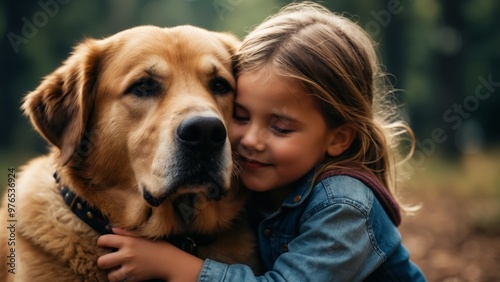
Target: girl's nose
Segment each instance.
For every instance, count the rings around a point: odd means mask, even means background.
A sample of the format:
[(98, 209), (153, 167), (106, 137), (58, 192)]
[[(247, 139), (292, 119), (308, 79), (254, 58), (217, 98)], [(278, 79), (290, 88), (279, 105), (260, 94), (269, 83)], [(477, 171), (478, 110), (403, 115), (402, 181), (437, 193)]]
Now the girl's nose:
[(265, 150), (266, 131), (262, 128), (257, 126), (250, 126), (250, 127), (247, 132), (243, 135), (243, 137), (240, 142), (240, 145), (244, 148), (248, 150), (253, 150), (258, 151), (260, 152)]

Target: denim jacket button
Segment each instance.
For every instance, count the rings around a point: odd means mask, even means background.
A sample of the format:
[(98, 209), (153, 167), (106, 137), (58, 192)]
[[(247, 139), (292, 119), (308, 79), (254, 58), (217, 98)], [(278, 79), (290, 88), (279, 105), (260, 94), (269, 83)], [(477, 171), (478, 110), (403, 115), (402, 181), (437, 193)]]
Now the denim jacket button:
[(288, 244), (282, 244), (281, 248), (282, 252), (287, 252), (288, 250)]
[(272, 233), (273, 232), (269, 229), (265, 229), (263, 232), (263, 235), (266, 237), (270, 237)]
[(301, 196), (300, 195), (296, 195), (298, 196), (295, 196), (293, 200), (295, 204), (296, 203), (299, 202), (301, 200)]

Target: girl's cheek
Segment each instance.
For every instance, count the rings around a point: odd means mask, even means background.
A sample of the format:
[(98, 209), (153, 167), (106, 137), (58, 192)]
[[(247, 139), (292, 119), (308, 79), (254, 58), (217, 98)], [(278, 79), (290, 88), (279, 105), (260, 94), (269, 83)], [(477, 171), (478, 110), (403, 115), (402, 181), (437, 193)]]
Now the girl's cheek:
[(244, 132), (244, 130), (241, 125), (236, 124), (233, 122), (230, 127), (229, 129), (229, 133), (228, 135), (231, 146), (232, 149), (233, 147), (233, 150), (237, 147), (241, 140), (243, 136)]

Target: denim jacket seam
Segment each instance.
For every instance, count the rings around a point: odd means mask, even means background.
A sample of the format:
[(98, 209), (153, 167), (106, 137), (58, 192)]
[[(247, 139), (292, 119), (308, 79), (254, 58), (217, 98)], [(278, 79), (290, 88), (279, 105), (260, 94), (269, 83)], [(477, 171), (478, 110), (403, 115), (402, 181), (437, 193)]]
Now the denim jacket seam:
[(367, 219), (367, 231), (373, 248), (375, 252), (379, 255), (383, 262), (384, 261), (388, 258), (387, 257), (386, 255), (380, 247), (376, 238), (375, 233), (373, 230), (372, 223), (370, 216), (373, 210), (373, 202), (375, 197), (373, 193), (369, 193), (368, 196), (368, 200), (370, 204), (366, 206), (367, 210), (367, 215), (366, 213)]
[[(304, 223), (309, 218), (318, 212), (330, 206), (339, 205), (348, 205), (354, 208), (360, 212), (363, 216), (365, 218), (367, 231), (372, 247), (377, 254), (384, 262), (386, 259), (386, 255), (381, 249), (378, 244), (377, 240), (372, 227), (372, 223), (370, 218), (371, 208), (373, 205), (368, 203), (364, 203), (351, 199), (347, 197), (335, 197), (321, 202), (309, 209), (308, 208), (302, 217), (301, 216), (300, 224)], [(370, 193), (368, 196), (368, 202), (372, 203), (374, 199), (374, 195)]]
[[(354, 207), (359, 210), (366, 217), (368, 217), (368, 212), (371, 208), (367, 205), (364, 205), (360, 202), (344, 196), (340, 197), (337, 197), (328, 192), (327, 185), (322, 181), (313, 186), (311, 190), (318, 189), (323, 189), (327, 196), (325, 200), (317, 204), (309, 209), (306, 208), (303, 217), (302, 215), (303, 220), (300, 222), (304, 222), (311, 216), (330, 205), (341, 204), (348, 204)], [(308, 198), (312, 196), (311, 193), (308, 193)], [(305, 202), (302, 202), (301, 205), (305, 204)]]
[(354, 200), (347, 198), (343, 197), (339, 198), (325, 200), (317, 204), (311, 208), (306, 210), (302, 217), (300, 222), (301, 224), (318, 212), (330, 206), (341, 205), (347, 205), (351, 206), (357, 210), (365, 217), (366, 221), (370, 220), (369, 219), (369, 213), (365, 206)]
[(310, 209), (306, 209), (302, 217), (301, 218), (300, 223), (301, 225), (306, 221), (312, 216), (318, 212), (331, 205), (331, 204), (326, 201), (320, 202), (322, 203), (317, 204), (311, 208)]
[[(333, 202), (340, 200), (343, 201), (348, 201), (352, 202), (355, 206), (359, 206), (359, 209), (364, 211), (364, 214), (367, 215), (371, 209), (373, 204), (373, 194), (370, 189), (370, 191), (367, 196), (368, 196), (367, 202), (363, 201), (357, 200), (345, 195), (340, 196), (336, 195), (335, 190), (335, 189), (328, 188), (331, 184), (329, 185), (324, 182), (327, 181), (333, 181), (329, 179), (333, 179), (335, 178), (330, 178), (325, 180), (324, 180), (317, 184), (316, 186), (317, 186), (321, 185), (324, 190), (327, 195), (327, 197), (328, 201)], [(365, 186), (367, 185), (362, 184), (365, 188), (369, 190), (369, 188)], [(319, 187), (314, 187), (315, 189)]]
[(378, 243), (374, 232), (372, 227), (372, 223), (369, 217), (367, 219), (367, 230), (369, 238), (370, 238), (371, 244), (375, 252), (379, 255), (383, 262), (384, 261), (388, 258), (384, 252), (380, 247)]
[(201, 282), (206, 281), (207, 271), (208, 271), (207, 269), (210, 262), (209, 260), (205, 260), (198, 278), (197, 281)]
[[(208, 259), (206, 259), (203, 266), (201, 270), (197, 281), (201, 282), (205, 281), (209, 281), (207, 278), (211, 276), (208, 274), (210, 271), (211, 265), (212, 260)], [(222, 273), (220, 281), (224, 281), (227, 274), (228, 269), (228, 265), (225, 265), (223, 270)]]

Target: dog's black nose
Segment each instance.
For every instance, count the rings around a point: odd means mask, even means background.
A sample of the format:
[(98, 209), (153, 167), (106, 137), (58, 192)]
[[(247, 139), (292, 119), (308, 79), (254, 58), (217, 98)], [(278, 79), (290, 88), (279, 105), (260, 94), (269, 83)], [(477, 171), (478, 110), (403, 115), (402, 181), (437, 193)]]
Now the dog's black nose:
[(204, 149), (205, 150), (212, 150), (220, 148), (225, 143), (226, 137), (226, 131), (224, 125), (221, 120), (215, 117), (211, 117), (193, 116), (194, 117), (189, 117), (182, 121), (176, 131), (177, 139), (183, 144), (198, 150)]

